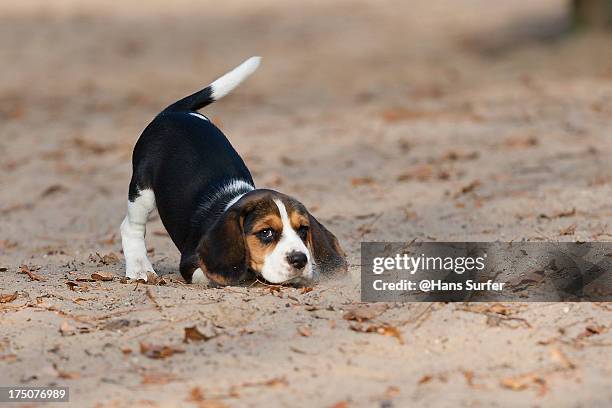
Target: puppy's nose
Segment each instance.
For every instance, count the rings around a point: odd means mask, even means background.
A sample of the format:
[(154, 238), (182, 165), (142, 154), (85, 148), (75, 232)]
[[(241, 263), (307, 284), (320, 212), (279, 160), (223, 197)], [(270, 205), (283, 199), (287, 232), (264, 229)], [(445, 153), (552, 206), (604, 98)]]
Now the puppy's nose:
[(287, 256), (287, 260), (290, 265), (291, 265), (296, 269), (303, 269), (307, 262), (307, 257), (305, 253), (297, 251), (291, 251)]

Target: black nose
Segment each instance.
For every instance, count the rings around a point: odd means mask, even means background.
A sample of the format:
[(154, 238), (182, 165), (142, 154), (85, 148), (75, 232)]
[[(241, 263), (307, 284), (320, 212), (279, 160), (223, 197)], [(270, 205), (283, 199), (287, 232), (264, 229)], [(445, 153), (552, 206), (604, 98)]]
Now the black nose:
[(303, 269), (307, 262), (307, 257), (305, 253), (297, 251), (293, 251), (287, 255), (287, 259), (288, 263), (294, 267), (296, 269)]

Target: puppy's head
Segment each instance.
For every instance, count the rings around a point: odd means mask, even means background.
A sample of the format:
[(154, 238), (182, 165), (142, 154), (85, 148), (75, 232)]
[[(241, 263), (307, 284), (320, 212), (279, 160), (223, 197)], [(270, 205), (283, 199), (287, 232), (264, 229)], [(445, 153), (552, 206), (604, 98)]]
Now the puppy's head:
[(198, 250), (201, 268), (211, 280), (218, 284), (224, 285), (236, 283), (246, 279), (251, 275), (259, 276), (271, 283), (280, 283), (289, 281), (316, 280), (320, 273), (346, 268), (345, 256), (335, 236), (314, 218), (301, 203), (290, 197), (271, 190), (255, 190), (248, 193), (230, 207), (201, 239)]

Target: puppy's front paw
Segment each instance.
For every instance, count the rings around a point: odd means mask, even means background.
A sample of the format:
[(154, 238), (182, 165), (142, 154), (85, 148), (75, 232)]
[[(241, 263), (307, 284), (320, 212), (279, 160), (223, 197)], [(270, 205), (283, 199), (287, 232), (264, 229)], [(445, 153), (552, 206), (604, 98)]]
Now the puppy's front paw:
[(130, 279), (137, 280), (143, 279), (147, 283), (149, 280), (154, 281), (157, 279), (157, 275), (149, 261), (146, 259), (142, 260), (137, 260), (126, 264), (126, 277)]

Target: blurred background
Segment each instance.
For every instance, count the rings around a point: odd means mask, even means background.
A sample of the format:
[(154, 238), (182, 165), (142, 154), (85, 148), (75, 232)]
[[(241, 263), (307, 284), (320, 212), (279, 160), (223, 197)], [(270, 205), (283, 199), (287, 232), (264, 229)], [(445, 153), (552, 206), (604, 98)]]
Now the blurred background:
[[(612, 44), (609, 1), (587, 0), (504, 1), (492, 3), (484, 0), (444, 1), (281, 1), (273, 0), (208, 2), (178, 1), (44, 1), (26, 1), (0, 4), (0, 57), (4, 64), (0, 84), (1, 213), (6, 234), (4, 249), (32, 256), (32, 248), (50, 243), (32, 241), (32, 237), (55, 237), (54, 245), (75, 245), (87, 250), (102, 239), (116, 246), (116, 228), (122, 218), (133, 144), (150, 119), (167, 104), (200, 88), (253, 54), (265, 57), (260, 71), (230, 97), (205, 111), (223, 129), (250, 166), (258, 184), (294, 194), (335, 226), (353, 254), (360, 239), (403, 239), (476, 235), (487, 238), (523, 237), (527, 234), (515, 221), (533, 231), (533, 204), (574, 208), (586, 201), (591, 213), (599, 195), (606, 196), (610, 177), (606, 157), (612, 112)], [(173, 260), (174, 250), (164, 240), (162, 245)], [(480, 209), (478, 216), (463, 212), (467, 207)], [(609, 207), (596, 207), (603, 217)]]

